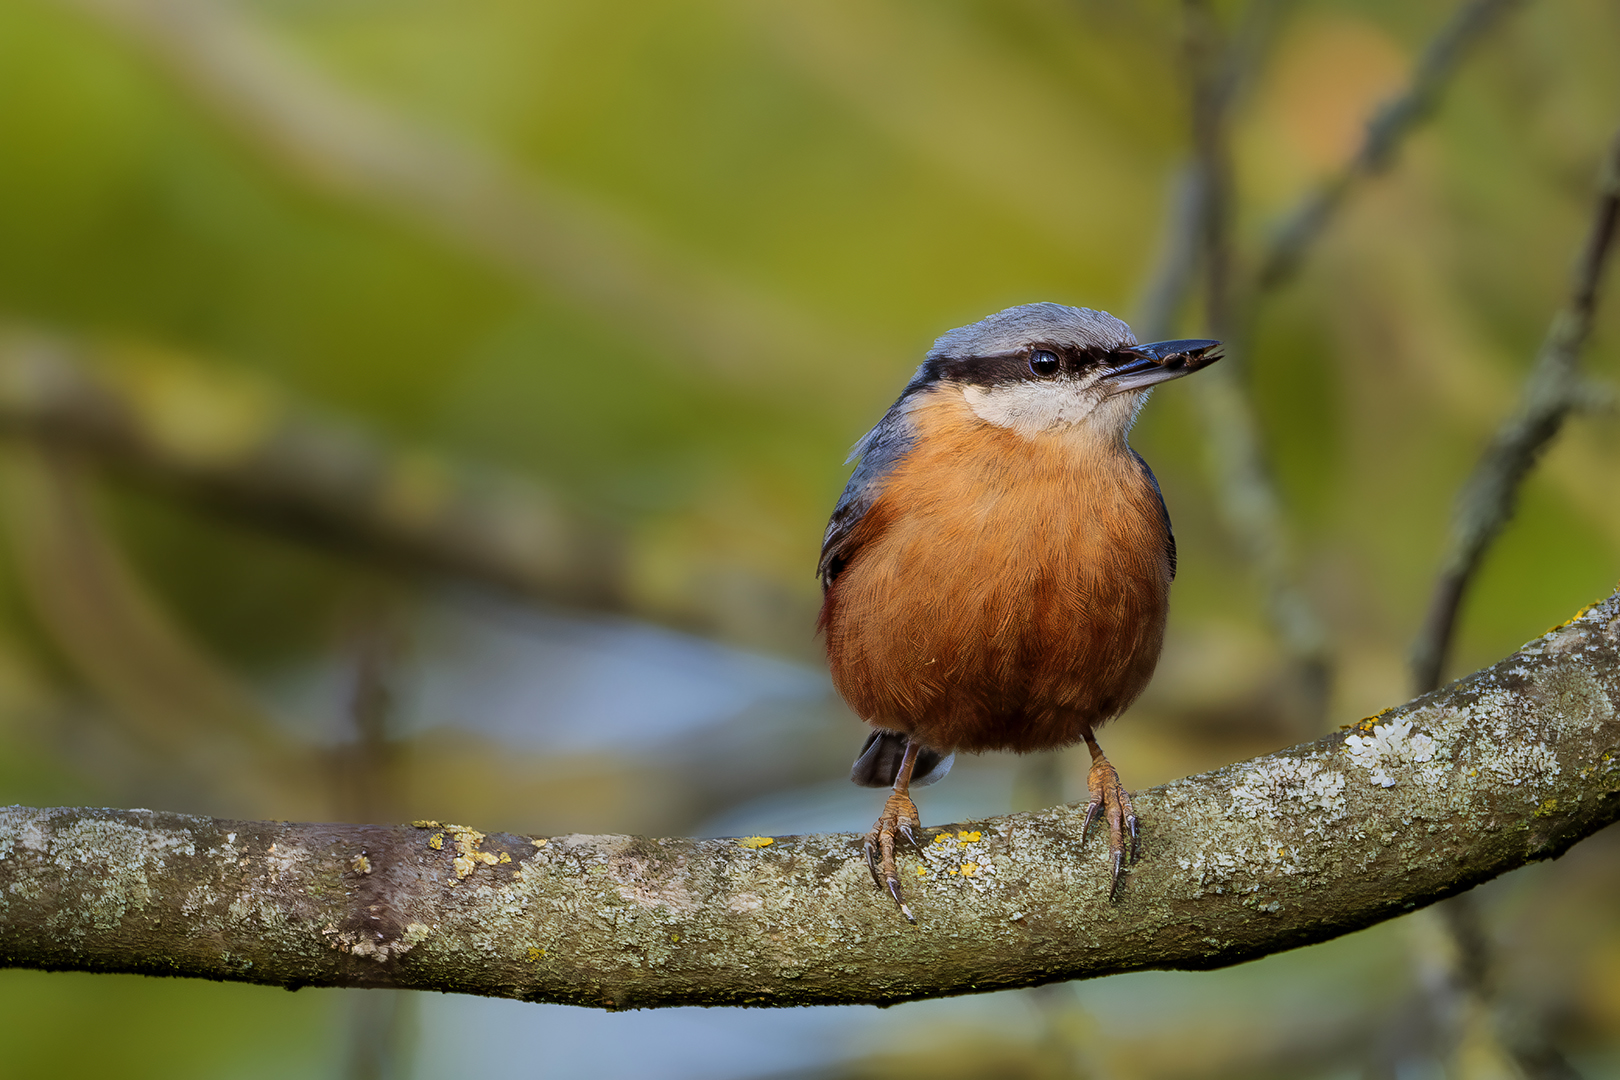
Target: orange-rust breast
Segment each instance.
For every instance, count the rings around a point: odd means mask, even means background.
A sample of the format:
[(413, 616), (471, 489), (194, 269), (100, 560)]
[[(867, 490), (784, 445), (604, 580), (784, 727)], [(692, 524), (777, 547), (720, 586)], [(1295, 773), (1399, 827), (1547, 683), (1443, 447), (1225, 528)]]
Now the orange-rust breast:
[(1082, 425), (1029, 437), (983, 422), (970, 410), (959, 389), (945, 383), (912, 412), (915, 440), (853, 532), (848, 561), (828, 590), (822, 616), (833, 680), (853, 709), (876, 726), (912, 733), (931, 746), (946, 750), (1035, 750), (1067, 745), (1123, 710), (1148, 683), (1161, 649), (1171, 575), (1167, 529), (1157, 488), (1121, 439), (1101, 443)]

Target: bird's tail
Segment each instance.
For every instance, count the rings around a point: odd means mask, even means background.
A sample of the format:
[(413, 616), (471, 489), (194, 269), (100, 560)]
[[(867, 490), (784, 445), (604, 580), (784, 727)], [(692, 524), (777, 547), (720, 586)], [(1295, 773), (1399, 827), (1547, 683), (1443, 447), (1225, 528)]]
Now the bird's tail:
[[(907, 735), (879, 729), (868, 737), (851, 770), (851, 780), (858, 785), (879, 788), (892, 786), (898, 773), (908, 741)], [(954, 762), (954, 753), (947, 754), (922, 746), (914, 767), (911, 787), (928, 786), (946, 777)]]

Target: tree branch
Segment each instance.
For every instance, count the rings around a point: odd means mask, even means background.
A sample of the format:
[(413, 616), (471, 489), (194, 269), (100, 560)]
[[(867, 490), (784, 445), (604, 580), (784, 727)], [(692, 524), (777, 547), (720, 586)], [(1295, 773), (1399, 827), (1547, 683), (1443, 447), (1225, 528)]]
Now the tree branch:
[(1533, 860), (1551, 858), (1620, 816), (1620, 592), (1490, 668), (1331, 737), (1136, 795), (1145, 851), (1118, 904), (1108, 904), (1102, 845), (1084, 843), (1075, 806), (998, 818), (941, 831), (906, 868), (920, 924), (910, 928), (875, 891), (854, 835), (702, 840), (577, 835), (538, 840), (427, 822), (398, 827), (219, 821), (143, 810), (0, 810), (0, 962), (10, 966), (183, 975), (280, 985), (398, 986), (617, 1008), (687, 1005), (880, 1004), (1153, 968), (1214, 968), (1344, 934), (1443, 898)]
[(1585, 405), (1592, 393), (1579, 374), (1579, 353), (1591, 329), (1602, 275), (1612, 250), (1620, 214), (1620, 135), (1615, 134), (1601, 167), (1594, 215), (1575, 271), (1571, 297), (1553, 320), (1514, 414), (1503, 423), (1460, 492), (1446, 556), (1436, 584), (1425, 623), (1412, 651), (1413, 682), (1418, 693), (1434, 688), (1441, 680), (1461, 600), (1489, 545), (1512, 515), (1519, 486), (1548, 444), (1556, 437), (1570, 411)]

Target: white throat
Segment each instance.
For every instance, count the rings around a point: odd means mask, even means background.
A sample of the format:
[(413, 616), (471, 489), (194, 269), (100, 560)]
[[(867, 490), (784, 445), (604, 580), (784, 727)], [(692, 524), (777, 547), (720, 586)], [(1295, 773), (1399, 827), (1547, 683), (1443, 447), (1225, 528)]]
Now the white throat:
[(963, 398), (978, 418), (996, 426), (1010, 429), (1027, 438), (1046, 433), (1057, 433), (1084, 423), (1098, 435), (1115, 435), (1122, 439), (1127, 434), (1147, 396), (1146, 392), (1128, 392), (1106, 397), (1094, 384), (1065, 379), (1008, 383), (990, 387), (963, 385)]

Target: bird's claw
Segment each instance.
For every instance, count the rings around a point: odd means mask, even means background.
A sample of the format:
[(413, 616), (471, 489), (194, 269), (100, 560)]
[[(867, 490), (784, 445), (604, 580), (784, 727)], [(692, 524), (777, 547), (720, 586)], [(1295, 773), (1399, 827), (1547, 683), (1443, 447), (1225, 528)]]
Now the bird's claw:
[(915, 923), (915, 919), (903, 899), (896, 863), (895, 838), (897, 834), (904, 838), (920, 853), (923, 849), (915, 834), (921, 830), (920, 817), (913, 801), (905, 794), (896, 791), (890, 796), (880, 817), (864, 840), (864, 848), (869, 868), (876, 886), (888, 892), (908, 922)]
[(1112, 903), (1116, 898), (1123, 870), (1134, 863), (1140, 856), (1139, 826), (1128, 794), (1123, 787), (1113, 766), (1103, 757), (1099, 756), (1094, 761), (1088, 776), (1090, 796), (1082, 826), (1081, 841), (1085, 841), (1092, 823), (1100, 814), (1105, 817), (1109, 827), (1108, 844), (1111, 868), (1109, 899)]

